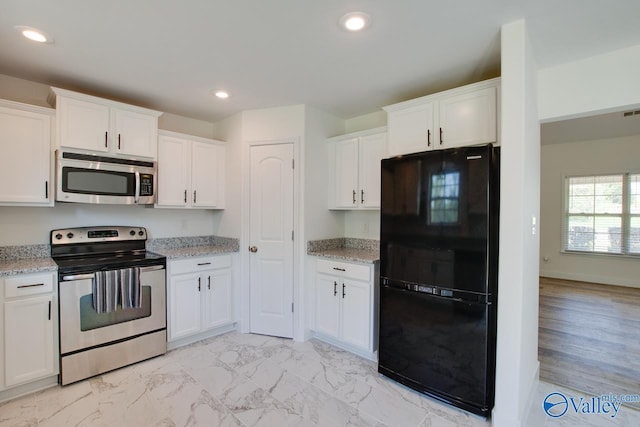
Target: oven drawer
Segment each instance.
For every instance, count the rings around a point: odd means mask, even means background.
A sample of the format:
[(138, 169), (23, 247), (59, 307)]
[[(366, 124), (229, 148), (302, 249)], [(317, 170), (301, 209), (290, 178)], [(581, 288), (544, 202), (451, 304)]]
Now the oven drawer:
[(212, 256), (174, 260), (170, 261), (170, 275), (188, 273), (207, 270), (223, 268), (227, 268), (231, 266), (231, 255), (219, 255), (215, 256)]
[(13, 276), (5, 278), (4, 283), (5, 290), (4, 292), (5, 298), (19, 297), (53, 292), (54, 288), (54, 273), (50, 272), (48, 273), (32, 274)]

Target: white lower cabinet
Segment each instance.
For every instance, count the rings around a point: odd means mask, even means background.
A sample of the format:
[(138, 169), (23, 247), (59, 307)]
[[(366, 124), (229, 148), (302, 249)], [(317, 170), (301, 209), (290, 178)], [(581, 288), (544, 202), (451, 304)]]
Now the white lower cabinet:
[(4, 365), (0, 377), (0, 389), (6, 389), (40, 379), (56, 375), (58, 371), (57, 330), (57, 296), (54, 273), (45, 273), (41, 274), (29, 274), (6, 277), (3, 281), (2, 308), (3, 313), (1, 330), (5, 339), (0, 341), (0, 346), (4, 345), (2, 352)]
[(374, 358), (377, 347), (377, 292), (375, 285), (377, 273), (373, 264), (369, 265), (319, 259), (316, 265), (315, 304), (315, 332), (317, 337), (346, 348), (369, 358)]
[(169, 270), (168, 323), (169, 342), (192, 336), (220, 327), (233, 324), (231, 254), (169, 261)]

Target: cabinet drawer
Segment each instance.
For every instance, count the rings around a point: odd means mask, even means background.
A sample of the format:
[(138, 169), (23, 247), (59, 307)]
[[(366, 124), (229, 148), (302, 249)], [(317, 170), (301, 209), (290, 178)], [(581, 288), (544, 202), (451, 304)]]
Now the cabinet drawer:
[(13, 276), (5, 278), (4, 283), (5, 290), (4, 294), (6, 298), (10, 298), (38, 294), (54, 292), (54, 273), (45, 273), (43, 274), (34, 274)]
[(213, 269), (226, 268), (231, 266), (231, 255), (219, 255), (217, 256), (213, 256), (192, 258), (170, 261), (170, 268), (171, 274), (178, 274), (208, 270)]
[(317, 262), (317, 272), (322, 273), (336, 275), (357, 280), (369, 281), (370, 277), (370, 266), (345, 262), (335, 261), (331, 260), (319, 259)]

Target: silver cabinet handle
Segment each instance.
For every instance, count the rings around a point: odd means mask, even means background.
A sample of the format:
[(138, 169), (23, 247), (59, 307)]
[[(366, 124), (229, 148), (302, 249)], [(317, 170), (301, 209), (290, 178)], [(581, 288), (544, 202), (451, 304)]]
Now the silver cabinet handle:
[(105, 132), (105, 148), (108, 148), (108, 132)]
[(352, 201), (354, 205), (356, 202), (356, 192), (354, 189), (352, 195)]
[(197, 199), (196, 198), (196, 190), (194, 190), (193, 195), (193, 203), (195, 204)]
[(208, 276), (208, 286), (207, 284), (209, 291), (211, 288), (211, 276)]
[(364, 190), (361, 190), (361, 203), (364, 203)]
[(120, 151), (121, 147), (121, 134), (118, 134), (118, 148)]
[(51, 312), (52, 308), (52, 303), (50, 300), (48, 303), (48, 320), (51, 320), (52, 310)]
[(334, 296), (337, 296), (337, 283), (338, 282), (334, 281)]
[(199, 266), (211, 265), (211, 262), (205, 262), (201, 263), (197, 263), (198, 267)]
[(345, 272), (346, 270), (346, 269), (335, 267), (332, 268), (335, 270)]
[(184, 193), (184, 202), (186, 205), (187, 201), (187, 191), (185, 188)]
[(201, 279), (199, 276), (198, 281), (198, 290), (200, 293), (201, 289)]
[(342, 297), (344, 300), (345, 295), (346, 297), (345, 289), (345, 285), (343, 282), (342, 287)]
[(431, 144), (431, 134), (430, 129), (428, 129), (427, 138), (428, 145), (430, 148)]
[(38, 283), (38, 284), (20, 285), (16, 287), (19, 289), (24, 288), (28, 288), (35, 287), (44, 286), (44, 283)]
[(45, 181), (45, 199), (48, 199), (49, 198), (48, 181)]
[(440, 130), (440, 145), (444, 144), (443, 143), (443, 130), (440, 126), (439, 132)]

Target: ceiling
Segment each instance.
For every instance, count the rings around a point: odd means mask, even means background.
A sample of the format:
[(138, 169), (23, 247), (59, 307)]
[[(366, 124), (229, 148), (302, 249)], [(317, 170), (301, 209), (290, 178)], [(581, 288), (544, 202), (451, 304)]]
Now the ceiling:
[[(304, 103), (346, 119), (369, 113), (389, 104), (500, 75), (500, 25), (525, 17), (538, 65), (544, 67), (640, 44), (640, 3), (636, 0), (603, 1), (599, 0), (453, 0), (442, 2), (419, 0), (173, 0), (2, 0), (0, 19), (0, 74), (16, 77), (129, 102), (167, 112), (213, 122), (243, 110)], [(371, 15), (371, 26), (363, 33), (348, 33), (339, 29), (337, 23), (342, 14), (359, 9)], [(13, 28), (16, 24), (40, 28), (55, 39), (55, 44), (37, 44), (21, 37)], [(212, 89), (227, 89), (232, 97), (220, 101), (209, 94)]]

